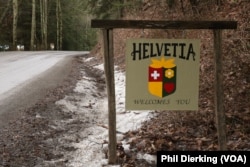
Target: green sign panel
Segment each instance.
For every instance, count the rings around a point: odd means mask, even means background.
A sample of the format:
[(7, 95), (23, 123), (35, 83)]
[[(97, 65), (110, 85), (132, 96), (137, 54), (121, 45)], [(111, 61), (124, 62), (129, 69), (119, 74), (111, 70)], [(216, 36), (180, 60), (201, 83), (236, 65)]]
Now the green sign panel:
[(199, 72), (200, 50), (200, 40), (192, 39), (129, 39), (126, 44), (126, 109), (129, 110), (198, 110), (199, 82)]

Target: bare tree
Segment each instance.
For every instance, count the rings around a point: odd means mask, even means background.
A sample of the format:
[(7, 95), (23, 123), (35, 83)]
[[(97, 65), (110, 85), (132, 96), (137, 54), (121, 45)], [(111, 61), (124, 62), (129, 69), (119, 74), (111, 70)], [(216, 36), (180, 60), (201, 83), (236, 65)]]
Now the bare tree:
[(48, 48), (47, 41), (47, 28), (48, 12), (48, 4), (47, 2), (49, 1), (45, 0), (40, 0), (40, 14), (41, 18), (40, 16), (41, 20), (41, 39), (42, 47), (43, 49), (47, 49)]
[(43, 26), (44, 25), (43, 20), (44, 22), (43, 17), (44, 19), (43, 12), (43, 0), (41, 0), (39, 1), (40, 5), (39, 4), (40, 8), (40, 25), (41, 39), (41, 48), (43, 48), (44, 41)]
[(62, 16), (61, 1), (59, 0), (57, 0), (56, 8), (57, 24), (57, 50), (61, 50), (62, 48)]
[(35, 50), (34, 45), (35, 36), (36, 32), (36, 0), (32, 0), (32, 16), (31, 31), (31, 37), (30, 46), (30, 50)]
[(59, 44), (60, 51), (62, 49), (62, 45), (63, 35), (63, 31), (62, 33), (63, 29), (62, 14), (61, 1), (62, 0), (60, 0), (59, 7), (59, 14), (60, 22), (59, 23), (60, 27), (59, 25), (60, 29), (60, 41), (59, 39), (60, 45)]
[(2, 24), (2, 22), (8, 11), (10, 9), (12, 0), (8, 0), (7, 5), (4, 9), (4, 10), (0, 17), (0, 24)]
[(48, 47), (47, 42), (47, 29), (48, 15), (48, 1), (46, 0), (42, 1), (44, 2), (44, 32), (43, 30), (44, 34), (44, 44), (46, 51)]
[(13, 49), (16, 50), (17, 36), (17, 29), (18, 15), (18, 0), (13, 0)]

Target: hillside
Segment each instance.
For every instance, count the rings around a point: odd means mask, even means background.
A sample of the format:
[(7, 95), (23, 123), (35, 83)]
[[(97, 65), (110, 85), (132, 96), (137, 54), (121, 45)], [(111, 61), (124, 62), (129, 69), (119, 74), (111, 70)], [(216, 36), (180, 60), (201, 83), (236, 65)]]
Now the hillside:
[[(223, 31), (223, 67), (224, 101), (224, 108), (226, 112), (227, 136), (227, 145), (229, 150), (250, 150), (250, 111), (249, 107), (250, 95), (250, 29), (250, 0), (237, 0), (209, 1), (202, 0), (198, 1), (192, 1), (186, 0), (178, 1), (144, 0), (142, 4), (133, 8), (125, 9), (123, 19), (150, 20), (231, 20), (239, 22), (237, 30), (227, 30)], [(130, 38), (182, 38), (201, 39), (201, 46), (199, 105), (199, 111), (180, 111), (176, 112), (170, 111), (158, 111), (157, 116), (145, 123), (140, 130), (127, 133), (127, 139), (131, 141), (131, 152), (126, 152), (126, 154), (120, 146), (120, 161), (126, 166), (138, 166), (143, 164), (147, 166), (151, 165), (137, 160), (134, 155), (139, 152), (154, 154), (159, 150), (218, 150), (214, 108), (214, 64), (213, 41), (213, 31), (207, 30), (152, 30), (144, 29), (140, 30), (126, 29), (116, 29), (114, 32), (115, 63), (123, 72), (125, 69), (125, 41)], [(99, 42), (91, 53), (102, 60), (102, 53), (101, 36)]]

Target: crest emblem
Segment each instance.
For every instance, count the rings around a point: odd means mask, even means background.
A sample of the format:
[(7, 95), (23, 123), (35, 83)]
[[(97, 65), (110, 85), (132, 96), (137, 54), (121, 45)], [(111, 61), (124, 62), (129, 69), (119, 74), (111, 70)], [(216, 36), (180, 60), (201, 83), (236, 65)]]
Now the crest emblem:
[(152, 64), (149, 65), (148, 70), (148, 91), (153, 95), (162, 98), (174, 93), (176, 89), (176, 82), (177, 68), (175, 64), (174, 65), (174, 60), (173, 58), (169, 59), (164, 59), (166, 58), (162, 57), (161, 60), (155, 59), (151, 59), (152, 63)]

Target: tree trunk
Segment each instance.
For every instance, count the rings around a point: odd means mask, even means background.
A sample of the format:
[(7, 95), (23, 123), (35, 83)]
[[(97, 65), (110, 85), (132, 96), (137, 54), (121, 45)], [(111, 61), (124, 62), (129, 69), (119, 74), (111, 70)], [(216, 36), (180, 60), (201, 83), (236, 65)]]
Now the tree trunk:
[(11, 5), (12, 0), (8, 0), (7, 6), (5, 7), (3, 12), (0, 18), (0, 24), (2, 24), (3, 20), (7, 13)]
[(57, 50), (61, 50), (62, 48), (62, 18), (61, 5), (61, 1), (59, 0), (57, 0), (56, 9), (57, 25)]
[(36, 31), (36, 0), (32, 0), (32, 16), (31, 31), (31, 39), (30, 46), (30, 50), (35, 50), (35, 43), (34, 43)]
[(56, 5), (56, 14), (57, 26), (56, 33), (57, 31), (56, 41), (57, 39), (56, 46), (57, 50), (59, 50), (59, 33), (60, 35), (59, 30), (59, 0), (55, 1), (57, 2)]
[(62, 17), (62, 11), (61, 4), (61, 0), (59, 0), (59, 24), (60, 32), (59, 30), (60, 34), (60, 39), (59, 40), (60, 46), (59, 44), (59, 49), (62, 50), (62, 42), (63, 36), (62, 32), (63, 28)]
[(43, 10), (44, 12), (43, 7), (43, 0), (40, 0), (40, 26), (41, 30), (40, 28), (41, 38), (41, 49), (45, 48), (44, 47), (44, 38), (43, 29), (44, 23), (44, 19), (42, 18), (44, 18), (43, 14), (44, 16)]
[(18, 15), (18, 0), (13, 0), (13, 50), (16, 50), (17, 38), (17, 29)]
[(48, 11), (48, 5), (47, 0), (43, 0), (44, 4), (44, 28), (43, 26), (44, 30), (43, 28), (44, 38), (44, 45), (46, 51), (48, 49), (47, 40), (47, 25)]
[(57, 0), (56, 8), (56, 12), (57, 24), (57, 45), (56, 43), (57, 50), (60, 50), (60, 31), (59, 24), (60, 26), (59, 15), (59, 6), (60, 0)]
[(44, 50), (48, 49), (47, 40), (47, 23), (48, 13), (48, 9), (47, 0), (40, 0), (40, 9), (41, 25), (41, 44), (42, 49), (46, 49)]

